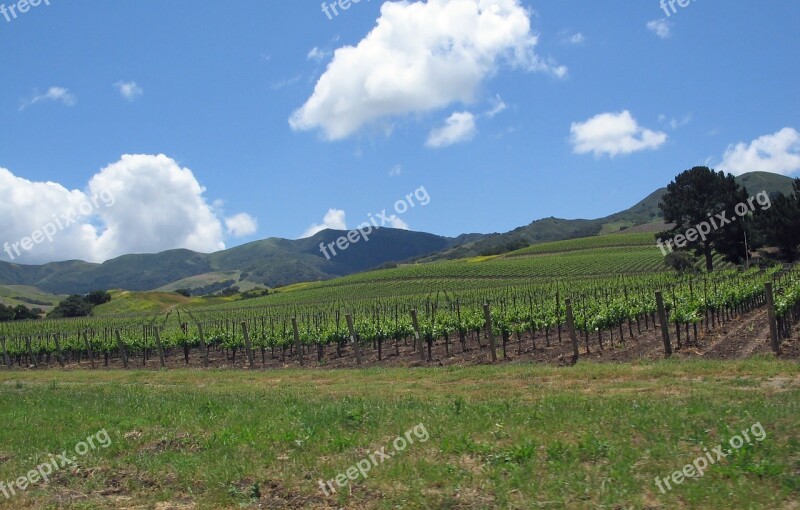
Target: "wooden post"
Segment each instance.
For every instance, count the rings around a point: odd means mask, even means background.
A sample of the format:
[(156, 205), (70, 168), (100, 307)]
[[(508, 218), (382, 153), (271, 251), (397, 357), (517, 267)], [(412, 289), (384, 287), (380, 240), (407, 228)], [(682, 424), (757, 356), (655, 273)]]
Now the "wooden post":
[(62, 368), (65, 366), (63, 355), (61, 347), (59, 334), (54, 334), (54, 340), (56, 348), (57, 355), (59, 363)]
[(8, 354), (6, 346), (6, 338), (1, 336), (0, 341), (2, 344), (4, 359), (6, 365), (9, 369), (13, 369), (13, 365), (11, 360)]
[(574, 365), (578, 362), (579, 356), (579, 349), (577, 335), (575, 330), (574, 317), (571, 300), (572, 299), (565, 299), (566, 317), (568, 332), (572, 343), (573, 351), (572, 364)]
[(246, 355), (248, 359), (250, 369), (255, 368), (255, 362), (252, 347), (252, 345), (247, 324), (244, 320), (241, 325), (242, 325)]
[(86, 331), (83, 331), (83, 336), (88, 353), (90, 359), (91, 365), (91, 369), (95, 369), (95, 363), (93, 353), (92, 351), (90, 342)]
[(31, 364), (35, 367), (39, 367), (35, 356), (34, 355), (32, 348), (31, 339), (30, 337), (26, 337), (26, 345)]
[(492, 320), (490, 306), (488, 303), (484, 305), (484, 311), (486, 327), (486, 333), (489, 339), (490, 345), (491, 357), (493, 363), (497, 361), (496, 348), (496, 341), (493, 330), (492, 324)]
[(156, 325), (154, 328), (155, 337), (160, 361), (160, 367), (165, 369), (165, 358), (163, 346), (160, 335), (159, 327)]
[(119, 331), (117, 328), (115, 331), (115, 335), (117, 346), (120, 352), (121, 357), (123, 362), (123, 367), (128, 369), (128, 359), (126, 350)]
[(361, 354), (360, 343), (357, 338), (354, 327), (352, 315), (350, 314), (346, 314), (346, 320), (351, 340), (353, 342), (356, 355), (357, 363), (359, 365), (361, 365), (362, 359)]
[(413, 328), (415, 332), (415, 344), (419, 351), (420, 361), (426, 361), (425, 351), (419, 329), (418, 317), (417, 310), (411, 310), (412, 322)]
[(765, 288), (767, 303), (768, 317), (770, 332), (771, 345), (773, 352), (777, 355), (780, 351), (780, 347), (778, 339), (778, 331), (776, 313), (774, 299), (773, 284), (769, 282), (765, 284)]
[(673, 352), (669, 335), (669, 327), (667, 321), (666, 312), (662, 294), (660, 291), (655, 293), (656, 298), (658, 313), (662, 331), (662, 335), (666, 357), (670, 357)]
[(292, 320), (293, 331), (295, 343), (295, 348), (298, 354), (299, 358), (300, 367), (304, 366), (304, 359), (301, 342), (300, 338), (298, 325), (296, 317), (293, 317)]
[(556, 315), (558, 334), (558, 340), (560, 346), (562, 342), (562, 326), (560, 320), (560, 292), (561, 291), (557, 290), (556, 297)]
[(201, 323), (197, 322), (200, 343), (203, 359), (204, 368), (208, 368), (209, 364), (208, 351), (204, 336), (203, 328)]

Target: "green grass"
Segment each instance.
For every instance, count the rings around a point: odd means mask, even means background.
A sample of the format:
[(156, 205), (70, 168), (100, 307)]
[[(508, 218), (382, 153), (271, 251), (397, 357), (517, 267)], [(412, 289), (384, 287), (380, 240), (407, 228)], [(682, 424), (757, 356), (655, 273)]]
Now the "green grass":
[(189, 308), (225, 304), (239, 300), (237, 296), (222, 298), (223, 297), (209, 298), (195, 297), (189, 298), (173, 292), (142, 292), (120, 291), (110, 291), (112, 300), (108, 303), (95, 307), (92, 315), (99, 316), (104, 316), (134, 314), (150, 314), (166, 312), (176, 308)]
[(506, 256), (517, 256), (547, 254), (553, 254), (577, 251), (582, 250), (591, 250), (599, 248), (621, 248), (638, 249), (644, 247), (652, 248), (656, 246), (654, 234), (650, 233), (635, 233), (631, 234), (623, 233), (568, 240), (534, 245), (523, 249), (512, 252)]
[[(0, 404), (4, 418), (0, 433), (0, 480), (10, 480), (101, 429), (107, 429), (113, 444), (81, 458), (79, 469), (63, 471), (46, 486), (38, 486), (6, 502), (0, 495), (0, 508), (151, 508), (158, 502), (193, 503), (204, 508), (642, 508), (787, 508), (800, 497), (800, 443), (796, 429), (800, 412), (800, 365), (759, 358), (738, 362), (671, 361), (652, 364), (614, 365), (582, 364), (572, 368), (517, 366), (422, 369), (373, 369), (361, 371), (153, 371), (0, 372)], [(688, 481), (664, 496), (653, 483), (703, 454), (703, 445), (715, 447), (759, 421), (768, 436), (709, 468), (704, 477)], [(327, 499), (320, 493), (316, 480), (332, 478), (418, 424), (423, 424), (431, 439), (413, 445), (371, 470), (368, 479), (352, 482), (352, 489)]]
[(46, 293), (37, 288), (28, 286), (16, 285), (0, 285), (0, 303), (10, 306), (15, 306), (22, 305), (28, 308), (40, 308), (46, 311), (50, 311), (62, 300), (67, 297)]
[(272, 296), (248, 301), (248, 306), (256, 306), (328, 303), (357, 296), (364, 299), (384, 299), (389, 297), (419, 296), (444, 291), (448, 292), (497, 289), (534, 283), (548, 283), (559, 279), (613, 276), (624, 274), (650, 274), (666, 271), (663, 255), (657, 247), (651, 233), (639, 234), (622, 234), (540, 244), (501, 256), (476, 257), (457, 260), (404, 265), (395, 268), (361, 273), (323, 282), (307, 283), (279, 289)]

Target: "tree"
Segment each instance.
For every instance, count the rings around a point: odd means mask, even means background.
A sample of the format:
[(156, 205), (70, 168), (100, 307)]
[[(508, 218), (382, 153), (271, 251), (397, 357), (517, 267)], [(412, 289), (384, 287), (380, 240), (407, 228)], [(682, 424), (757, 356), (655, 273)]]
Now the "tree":
[(705, 257), (707, 271), (713, 271), (713, 254), (715, 250), (720, 253), (729, 261), (740, 262), (746, 255), (744, 240), (744, 225), (736, 216), (734, 212), (737, 205), (742, 203), (746, 204), (748, 199), (747, 190), (741, 187), (730, 174), (726, 175), (722, 172), (715, 172), (707, 167), (695, 167), (678, 175), (673, 182), (669, 184), (659, 206), (663, 213), (665, 223), (674, 223), (675, 227), (670, 230), (657, 234), (660, 243), (667, 237), (666, 244), (670, 252), (674, 247), (692, 249), (696, 255)]
[(91, 315), (93, 307), (92, 303), (88, 302), (83, 296), (73, 295), (64, 300), (48, 314), (48, 318), (66, 318), (83, 317)]
[(26, 307), (22, 305), (18, 305), (13, 309), (14, 313), (14, 319), (12, 319), (16, 321), (29, 320), (35, 320), (40, 318), (38, 314), (34, 310), (30, 310)]
[(772, 198), (770, 208), (759, 210), (755, 216), (755, 228), (765, 244), (778, 247), (782, 257), (789, 261), (795, 261), (800, 253), (800, 177), (793, 182), (793, 194), (788, 196), (779, 194)]
[(0, 303), (0, 322), (9, 322), (14, 320), (15, 314), (13, 307), (8, 307)]
[(680, 273), (683, 273), (695, 271), (695, 265), (698, 260), (685, 250), (678, 250), (680, 251), (675, 251), (668, 254), (665, 259), (665, 265), (670, 268)]
[(110, 302), (112, 299), (111, 295), (106, 291), (101, 290), (97, 290), (89, 293), (84, 299), (95, 306), (98, 306)]
[(188, 298), (191, 297), (191, 290), (189, 289), (178, 289), (174, 291), (176, 293), (183, 296)]

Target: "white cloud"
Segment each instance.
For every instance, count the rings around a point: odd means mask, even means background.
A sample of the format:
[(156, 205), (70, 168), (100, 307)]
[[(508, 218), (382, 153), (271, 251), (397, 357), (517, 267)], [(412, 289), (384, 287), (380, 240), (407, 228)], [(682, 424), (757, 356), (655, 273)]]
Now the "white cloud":
[(257, 230), (257, 220), (248, 214), (246, 213), (240, 213), (230, 217), (225, 218), (225, 225), (228, 233), (236, 238), (248, 236), (254, 234)]
[(302, 79), (302, 75), (295, 75), (293, 77), (276, 82), (273, 82), (270, 86), (273, 90), (277, 90), (294, 85)]
[(693, 119), (692, 115), (688, 114), (683, 117), (679, 119), (674, 117), (670, 119), (667, 115), (661, 114), (658, 119), (660, 123), (664, 123), (668, 125), (672, 130), (676, 130), (684, 126), (689, 124)]
[(132, 81), (127, 82), (121, 81), (114, 84), (114, 85), (118, 90), (121, 96), (126, 100), (131, 102), (143, 94), (143, 90), (136, 82)]
[[(13, 251), (15, 263), (37, 263), (74, 259), (100, 262), (128, 253), (153, 253), (176, 248), (184, 248), (202, 252), (212, 252), (225, 248), (222, 222), (203, 196), (204, 190), (190, 170), (179, 166), (175, 161), (163, 155), (125, 155), (117, 162), (106, 167), (92, 177), (85, 191), (67, 189), (60, 184), (49, 182), (33, 182), (16, 176), (6, 169), (0, 168), (0, 241), (11, 244), (19, 242), (47, 225), (61, 222), (63, 226), (52, 237), (52, 242), (44, 241), (18, 256)], [(71, 211), (79, 212), (77, 221), (67, 226), (61, 215), (70, 215)], [(0, 255), (4, 261), (11, 258), (3, 251)]]
[(775, 173), (785, 175), (790, 175), (800, 171), (800, 133), (793, 128), (787, 127), (775, 133), (760, 137), (748, 144), (742, 142), (728, 147), (723, 157), (723, 161), (718, 165), (719, 169), (737, 175), (758, 171)]
[(322, 224), (313, 224), (300, 238), (304, 238), (310, 237), (326, 229), (339, 230), (347, 230), (345, 211), (338, 209), (329, 209), (325, 215)]
[(646, 25), (648, 29), (660, 38), (665, 39), (671, 37), (671, 32), (672, 24), (665, 19), (659, 19), (650, 21)]
[(317, 62), (321, 62), (330, 56), (330, 52), (328, 51), (322, 50), (317, 47), (313, 47), (309, 52), (307, 56), (307, 60), (312, 60)]
[(560, 41), (562, 44), (573, 45), (581, 45), (586, 41), (586, 37), (581, 32), (573, 33), (566, 31), (562, 31), (560, 34)]
[(484, 114), (488, 117), (492, 118), (507, 109), (507, 105), (498, 94), (491, 102), (492, 108)]
[(425, 146), (432, 148), (440, 148), (449, 146), (454, 144), (471, 140), (477, 132), (474, 115), (469, 112), (455, 112), (445, 121), (445, 125), (435, 129), (430, 133)]
[(596, 157), (607, 155), (613, 157), (619, 154), (628, 154), (649, 149), (656, 149), (665, 143), (668, 137), (665, 133), (654, 131), (640, 127), (628, 110), (620, 113), (606, 113), (600, 114), (582, 123), (572, 123), (571, 128), (571, 139), (576, 154), (582, 154), (593, 152)]
[(469, 103), (474, 100), (484, 81), (495, 74), (503, 64), (529, 71), (541, 71), (563, 78), (568, 69), (545, 61), (533, 52), (539, 38), (531, 31), (530, 13), (516, 0), (430, 0), (426, 2), (384, 2), (376, 27), (355, 46), (347, 46), (337, 49), (327, 69), (319, 79), (311, 96), (303, 106), (294, 112), (289, 120), (292, 129), (299, 131), (320, 129), (327, 140), (339, 140), (349, 137), (368, 125), (377, 124), (391, 125), (392, 119), (401, 116), (438, 110), (458, 102)]
[(403, 166), (398, 164), (393, 167), (389, 172), (389, 176), (396, 177), (394, 176), (399, 176), (402, 174), (403, 170)]
[(391, 228), (403, 230), (410, 230), (409, 225), (404, 221), (395, 215), (392, 215), (387, 225)]
[(51, 101), (60, 102), (66, 106), (71, 107), (75, 105), (77, 101), (76, 97), (68, 89), (60, 87), (50, 87), (46, 93), (40, 94), (37, 92), (30, 98), (21, 102), (19, 110), (22, 111), (28, 107), (44, 101)]

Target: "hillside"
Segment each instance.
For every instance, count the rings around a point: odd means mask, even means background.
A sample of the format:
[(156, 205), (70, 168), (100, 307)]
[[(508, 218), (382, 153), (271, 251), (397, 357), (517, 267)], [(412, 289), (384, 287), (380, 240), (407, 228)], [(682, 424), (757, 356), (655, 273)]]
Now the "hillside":
[[(133, 291), (173, 291), (180, 288), (198, 289), (207, 293), (235, 285), (244, 290), (260, 287), (281, 287), (297, 283), (323, 281), (405, 261), (428, 262), (469, 258), (507, 253), (531, 245), (625, 231), (650, 232), (662, 229), (661, 215), (658, 205), (667, 188), (661, 188), (628, 209), (599, 219), (571, 219), (545, 218), (502, 234), (465, 234), (454, 239), (425, 233), (384, 228), (371, 233), (369, 241), (356, 244), (329, 260), (319, 251), (320, 243), (331, 244), (347, 232), (327, 230), (306, 239), (293, 240), (270, 238), (211, 254), (204, 254), (186, 250), (173, 250), (156, 254), (126, 255), (97, 265), (78, 261), (59, 262), (36, 266), (29, 266), (0, 262), (0, 285), (17, 285), (33, 287), (55, 294), (85, 293), (97, 289), (123, 289)], [(793, 179), (769, 173), (751, 173), (736, 178), (752, 195), (761, 191), (789, 193)]]
[(327, 230), (307, 239), (291, 240), (273, 238), (255, 242), (212, 254), (203, 254), (187, 250), (173, 250), (156, 254), (127, 255), (98, 264), (75, 261), (52, 263), (39, 266), (29, 266), (0, 262), (0, 284), (33, 286), (48, 292), (65, 294), (89, 292), (96, 289), (122, 289), (134, 291), (144, 291), (168, 287), (180, 288), (184, 282), (190, 289), (228, 280), (244, 288), (285, 286), (296, 282), (325, 280), (370, 269), (392, 261), (400, 261), (450, 248), (457, 240), (431, 234), (383, 228), (372, 233), (369, 242), (354, 246), (327, 260), (319, 251), (320, 243), (330, 244), (347, 232)]
[[(662, 215), (658, 205), (666, 191), (666, 187), (657, 190), (630, 208), (606, 217), (592, 220), (584, 219), (576, 219), (544, 218), (506, 233), (495, 233), (473, 241), (460, 244), (448, 250), (420, 259), (420, 261), (427, 262), (445, 259), (455, 259), (503, 253), (517, 249), (521, 246), (614, 233), (630, 229), (634, 232), (654, 232), (663, 230)], [(751, 195), (764, 191), (771, 193), (791, 194), (793, 180), (784, 176), (763, 172), (753, 172), (737, 177), (737, 182), (745, 187)]]
[[(488, 291), (523, 285), (553, 284), (557, 279), (604, 278), (616, 278), (622, 275), (653, 274), (667, 271), (663, 256), (655, 244), (651, 233), (619, 233), (617, 234), (540, 244), (503, 255), (401, 265), (395, 268), (365, 272), (327, 281), (298, 284), (276, 290), (274, 294), (248, 301), (246, 306), (283, 306), (316, 305), (354, 299), (380, 299), (384, 297), (425, 296), (439, 292)], [(243, 306), (240, 302), (228, 305), (235, 308)]]

